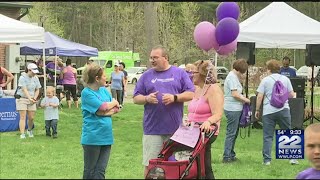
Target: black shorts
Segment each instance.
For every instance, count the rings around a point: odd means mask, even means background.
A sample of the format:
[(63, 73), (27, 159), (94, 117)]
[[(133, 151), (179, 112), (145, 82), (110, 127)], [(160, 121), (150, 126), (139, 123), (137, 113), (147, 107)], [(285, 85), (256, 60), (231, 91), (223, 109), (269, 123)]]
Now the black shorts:
[(64, 90), (66, 94), (66, 99), (69, 100), (70, 100), (70, 94), (72, 95), (73, 101), (77, 101), (77, 96), (76, 92), (77, 90), (77, 86), (75, 85), (68, 84), (64, 84)]

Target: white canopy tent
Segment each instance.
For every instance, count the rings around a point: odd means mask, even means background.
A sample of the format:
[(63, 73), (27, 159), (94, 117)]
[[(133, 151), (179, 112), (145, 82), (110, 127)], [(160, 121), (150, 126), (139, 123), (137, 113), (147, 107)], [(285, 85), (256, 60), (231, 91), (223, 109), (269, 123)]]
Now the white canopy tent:
[[(45, 31), (43, 27), (41, 27), (26, 23), (10, 18), (1, 14), (0, 15), (0, 43), (4, 43), (8, 44), (17, 43), (38, 42), (42, 42), (43, 44), (43, 60), (45, 64), (45, 53), (44, 40), (45, 42), (44, 33)], [(45, 77), (44, 83), (44, 86), (46, 86), (46, 79)], [(45, 76), (46, 77), (46, 71), (44, 67), (44, 74)], [(44, 91), (46, 91), (46, 88), (44, 88)]]
[(16, 43), (35, 42), (44, 42), (44, 28), (30, 24), (19, 21), (0, 14), (0, 25), (1, 23), (0, 30), (0, 42), (3, 43)]
[(240, 23), (240, 32), (238, 38), (238, 42), (255, 42), (255, 48), (272, 48), (295, 49), (305, 49), (307, 44), (320, 44), (320, 22), (317, 21), (307, 16), (293, 8), (287, 4), (283, 2), (273, 2), (249, 18), (244, 21)]

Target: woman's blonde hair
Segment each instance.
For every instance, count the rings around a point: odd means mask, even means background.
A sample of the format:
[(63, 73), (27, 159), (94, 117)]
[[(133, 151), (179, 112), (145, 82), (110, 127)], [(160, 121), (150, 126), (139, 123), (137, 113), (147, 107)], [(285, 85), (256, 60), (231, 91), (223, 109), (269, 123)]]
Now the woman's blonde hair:
[(280, 71), (280, 62), (278, 60), (272, 59), (268, 61), (267, 60), (266, 64), (268, 71), (269, 69), (271, 73), (279, 73)]
[(217, 71), (215, 67), (210, 60), (199, 60), (194, 63), (194, 64), (201, 77), (205, 80), (205, 84), (213, 84), (217, 82)]
[(84, 69), (82, 74), (82, 78), (85, 83), (86, 84), (90, 84), (94, 83), (96, 79), (95, 79), (97, 75), (100, 78), (102, 76), (103, 72), (103, 68), (99, 66), (99, 65), (95, 63), (90, 63), (92, 64), (88, 64), (85, 69)]

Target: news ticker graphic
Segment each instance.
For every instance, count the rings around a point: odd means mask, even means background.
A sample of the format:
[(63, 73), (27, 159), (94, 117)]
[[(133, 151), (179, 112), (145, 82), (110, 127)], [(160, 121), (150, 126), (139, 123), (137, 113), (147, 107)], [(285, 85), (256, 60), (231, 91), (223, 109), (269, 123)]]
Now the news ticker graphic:
[(304, 159), (304, 130), (275, 130), (276, 136), (276, 159)]

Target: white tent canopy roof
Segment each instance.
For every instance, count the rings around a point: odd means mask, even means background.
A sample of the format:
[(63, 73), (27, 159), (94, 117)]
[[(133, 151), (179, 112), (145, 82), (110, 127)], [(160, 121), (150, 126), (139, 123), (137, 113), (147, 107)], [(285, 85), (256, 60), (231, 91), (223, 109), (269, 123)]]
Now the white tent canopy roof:
[(296, 49), (305, 49), (307, 44), (320, 44), (320, 22), (317, 21), (307, 16), (293, 8), (287, 4), (283, 2), (273, 2), (263, 9), (244, 21), (240, 23), (240, 31), (238, 39), (238, 42), (255, 42), (256, 48), (273, 48)]
[(44, 42), (44, 28), (26, 23), (10, 18), (1, 14), (0, 15), (0, 43), (16, 43), (37, 42)]

